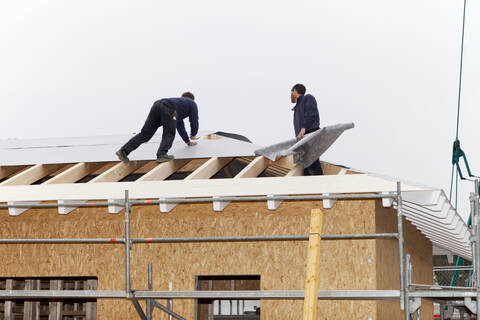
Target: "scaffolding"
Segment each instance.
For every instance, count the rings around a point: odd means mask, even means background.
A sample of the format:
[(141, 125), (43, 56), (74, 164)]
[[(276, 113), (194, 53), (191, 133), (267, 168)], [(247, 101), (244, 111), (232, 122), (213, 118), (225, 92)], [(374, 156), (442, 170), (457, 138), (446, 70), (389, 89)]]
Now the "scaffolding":
[[(130, 253), (135, 243), (166, 243), (215, 242), (268, 241), (295, 241), (308, 240), (310, 235), (265, 236), (199, 237), (167, 238), (130, 238), (130, 214), (133, 207), (139, 205), (157, 205), (163, 203), (200, 203), (218, 201), (231, 202), (281, 200), (341, 200), (364, 199), (388, 199), (397, 202), (397, 233), (347, 234), (338, 234), (322, 235), (321, 240), (344, 240), (390, 238), (398, 240), (399, 273), (399, 290), (340, 290), (318, 291), (318, 299), (327, 300), (398, 300), (407, 320), (422, 318), (420, 313), (421, 299), (427, 299), (440, 303), (442, 307), (447, 306), (466, 308), (465, 316), (476, 314), (480, 304), (480, 248), (478, 240), (480, 235), (479, 181), (475, 180), (475, 191), (470, 197), (472, 212), (472, 248), (474, 279), (472, 288), (445, 287), (441, 288), (412, 283), (412, 267), (409, 254), (404, 255), (404, 242), (401, 183), (397, 182), (397, 192), (376, 194), (314, 195), (308, 196), (264, 196), (208, 198), (147, 200), (131, 200), (126, 189), (124, 201), (85, 202), (25, 204), (2, 204), (0, 208), (40, 208), (71, 207), (106, 207), (114, 205), (125, 209), (125, 234), (123, 238), (29, 239), (0, 239), (0, 244), (31, 244), (76, 243), (124, 245), (125, 249), (125, 291), (93, 290), (78, 291), (72, 290), (0, 290), (0, 299), (53, 299), (57, 298), (68, 299), (80, 298), (113, 299), (126, 299), (131, 301), (142, 320), (151, 320), (154, 306), (176, 319), (186, 319), (172, 310), (171, 303), (166, 306), (159, 303), (155, 299), (224, 299), (293, 299), (300, 300), (305, 298), (305, 292), (301, 290), (217, 291), (152, 291), (152, 267), (149, 263), (148, 274), (148, 290), (131, 289), (130, 272), (131, 265)], [(146, 300), (146, 312), (140, 304), (139, 300)], [(446, 313), (441, 310), (441, 319), (445, 319)]]

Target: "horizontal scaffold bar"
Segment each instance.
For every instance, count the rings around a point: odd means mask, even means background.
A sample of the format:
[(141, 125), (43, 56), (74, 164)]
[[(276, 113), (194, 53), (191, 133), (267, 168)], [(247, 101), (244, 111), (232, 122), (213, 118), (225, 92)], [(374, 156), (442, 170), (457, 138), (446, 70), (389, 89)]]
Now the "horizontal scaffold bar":
[[(237, 236), (215, 237), (193, 237), (171, 238), (135, 238), (131, 239), (131, 242), (136, 243), (164, 243), (197, 242), (230, 242), (253, 241), (301, 241), (309, 239), (309, 235), (281, 235), (277, 236)], [(94, 238), (92, 239), (0, 239), (0, 244), (37, 244), (72, 243), (125, 243), (125, 238)], [(399, 237), (397, 233), (380, 233), (378, 234), (347, 234), (325, 235), (321, 236), (323, 240), (337, 240), (360, 239), (391, 238)]]
[[(304, 299), (304, 291), (300, 290), (266, 290), (264, 291), (133, 291), (133, 296), (138, 299)], [(128, 298), (125, 291), (69, 290), (0, 290), (0, 299), (30, 299), (34, 298), (45, 299), (50, 299), (61, 298), (65, 299), (86, 298)], [(329, 291), (318, 291), (318, 299), (329, 300), (391, 300), (400, 298), (400, 294), (399, 290), (333, 290)]]

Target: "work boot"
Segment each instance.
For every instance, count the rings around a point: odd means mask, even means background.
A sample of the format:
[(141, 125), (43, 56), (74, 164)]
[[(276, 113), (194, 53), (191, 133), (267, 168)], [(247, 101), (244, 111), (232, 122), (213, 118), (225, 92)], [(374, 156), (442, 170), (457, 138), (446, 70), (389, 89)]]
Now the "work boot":
[(172, 155), (164, 154), (160, 154), (162, 155), (157, 155), (157, 157), (156, 161), (160, 163), (169, 161), (174, 159), (174, 156)]
[(123, 149), (122, 147), (121, 149), (120, 149), (115, 153), (116, 155), (119, 159), (121, 161), (125, 163), (128, 163), (129, 161), (129, 159), (126, 153)]

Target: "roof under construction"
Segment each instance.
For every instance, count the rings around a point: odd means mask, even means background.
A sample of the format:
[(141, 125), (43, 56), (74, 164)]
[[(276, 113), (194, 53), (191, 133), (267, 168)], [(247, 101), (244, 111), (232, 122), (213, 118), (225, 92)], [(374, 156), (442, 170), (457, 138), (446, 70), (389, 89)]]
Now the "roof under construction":
[[(131, 163), (117, 162), (114, 153), (130, 137), (125, 135), (97, 137), (0, 141), (1, 158), (0, 169), (0, 203), (34, 204), (46, 201), (56, 201), (60, 204), (76, 201), (109, 200), (122, 199), (126, 189), (132, 199), (145, 199), (166, 200), (160, 207), (161, 212), (170, 212), (176, 205), (171, 199), (207, 197), (215, 198), (213, 205), (215, 211), (222, 211), (229, 203), (221, 199), (227, 197), (340, 194), (388, 194), (397, 192), (397, 179), (384, 177), (351, 169), (347, 167), (323, 162), (324, 176), (303, 176), (303, 166), (295, 162), (292, 154), (280, 158), (274, 157), (275, 161), (255, 154), (261, 147), (235, 135), (207, 132), (202, 134), (198, 146), (188, 147), (180, 140), (176, 140), (171, 151), (177, 159), (159, 164), (152, 160), (161, 138), (160, 133), (131, 154)], [(436, 249), (446, 250), (471, 260), (470, 232), (465, 223), (448, 200), (443, 190), (409, 183), (401, 183), (404, 216), (420, 231), (431, 240)], [(282, 205), (280, 200), (269, 200), (266, 204), (271, 211)], [(10, 215), (19, 215), (29, 208), (9, 208)], [(59, 206), (59, 214), (67, 214), (75, 208)], [(396, 206), (396, 202), (389, 199), (383, 199), (383, 206)], [(113, 205), (108, 208), (110, 213), (117, 213), (123, 208)], [(333, 206), (333, 200), (323, 200), (323, 207)]]

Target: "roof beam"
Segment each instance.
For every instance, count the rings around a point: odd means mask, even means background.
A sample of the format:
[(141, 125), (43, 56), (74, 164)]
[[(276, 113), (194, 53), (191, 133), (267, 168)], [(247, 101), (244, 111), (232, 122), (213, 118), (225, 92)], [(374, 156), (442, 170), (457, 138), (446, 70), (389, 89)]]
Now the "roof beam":
[[(234, 159), (232, 158), (225, 158), (213, 157), (204, 163), (190, 174), (183, 180), (189, 180), (208, 179), (212, 177)], [(160, 211), (164, 213), (168, 213), (176, 207), (177, 203), (160, 203)], [(161, 198), (158, 200), (164, 200), (167, 198)]]
[(291, 169), (290, 170), (285, 176), (285, 177), (296, 176), (302, 176), (303, 174), (303, 165), (299, 164), (297, 164)]
[(35, 182), (62, 168), (66, 164), (38, 164), (6, 180), (0, 184), (0, 186), (26, 185), (29, 185)]
[[(52, 178), (42, 184), (57, 184), (74, 183), (100, 168), (106, 164), (101, 162), (88, 163), (82, 162), (77, 164)], [(62, 206), (58, 206), (58, 214), (67, 214), (74, 210), (76, 207)], [(73, 202), (69, 200), (57, 200), (58, 204), (67, 204)], [(78, 202), (80, 201), (72, 201), (74, 202)]]
[(127, 163), (120, 162), (101, 174), (87, 183), (111, 182), (117, 182), (121, 180), (144, 165), (149, 161), (147, 160), (143, 160), (141, 161), (131, 161)]
[[(89, 183), (112, 182), (117, 182), (121, 180), (138, 169), (145, 165), (149, 161), (131, 161), (126, 163), (120, 162), (101, 174), (90, 181)], [(116, 214), (123, 210), (123, 207), (117, 206), (112, 204), (108, 206), (108, 213)], [(122, 201), (119, 199), (108, 199), (108, 202)]]
[[(269, 160), (262, 156), (259, 156), (254, 159), (232, 179), (252, 178), (256, 177), (262, 173), (269, 165)], [(221, 197), (217, 197), (220, 201), (213, 201), (214, 211), (223, 211), (227, 207), (230, 202), (226, 201), (222, 201), (221, 202)]]
[[(322, 200), (323, 206), (323, 208), (328, 209), (332, 208), (334, 205), (336, 201), (337, 200), (329, 199), (324, 199)], [(347, 169), (345, 168), (341, 168), (336, 175), (344, 175), (347, 173)], [(327, 193), (324, 193), (325, 196), (329, 196), (334, 194)]]
[(165, 179), (182, 167), (187, 164), (191, 160), (185, 159), (173, 159), (173, 160), (166, 162), (158, 164), (155, 168), (151, 170), (137, 180), (135, 182), (146, 181), (160, 181)]
[(106, 164), (101, 162), (88, 163), (82, 162), (76, 164), (72, 167), (59, 174), (43, 183), (44, 184), (53, 184), (70, 183), (74, 183), (100, 168)]
[(256, 177), (262, 173), (267, 167), (269, 163), (268, 159), (262, 156), (258, 156), (260, 157), (257, 157), (253, 160), (242, 170), (234, 177), (234, 179), (245, 178), (251, 178)]
[[(38, 164), (8, 179), (0, 184), (1, 187), (8, 186), (29, 185), (60, 169), (64, 164)], [(9, 215), (16, 216), (30, 209), (27, 207), (23, 208), (9, 208)], [(39, 202), (9, 202), (9, 204), (36, 204)]]
[[(298, 176), (302, 176), (303, 174), (303, 165), (299, 164), (298, 164), (291, 168), (290, 170), (285, 176), (285, 177)], [(276, 210), (280, 205), (283, 201), (281, 200), (277, 200), (271, 199), (273, 200), (267, 200), (267, 208), (270, 210)], [(272, 197), (275, 195), (271, 194), (266, 197)]]
[(26, 166), (20, 165), (16, 166), (0, 166), (0, 179), (2, 179), (9, 176), (14, 173), (19, 171), (25, 167)]
[(188, 176), (183, 180), (202, 179), (208, 179), (212, 177), (230, 162), (231, 162), (233, 158), (225, 158), (213, 157), (206, 162), (194, 171)]

